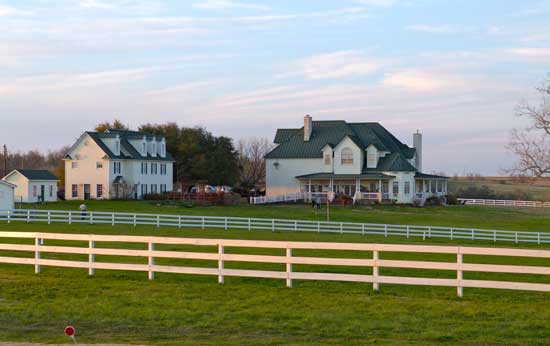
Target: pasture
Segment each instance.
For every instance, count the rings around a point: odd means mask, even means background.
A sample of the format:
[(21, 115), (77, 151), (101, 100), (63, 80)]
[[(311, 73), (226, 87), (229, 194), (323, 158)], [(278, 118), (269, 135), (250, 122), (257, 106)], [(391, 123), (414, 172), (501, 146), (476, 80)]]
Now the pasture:
[[(216, 277), (157, 273), (154, 281), (148, 281), (146, 273), (99, 270), (91, 278), (85, 269), (42, 267), (42, 273), (35, 275), (33, 266), (0, 265), (0, 340), (51, 343), (70, 342), (61, 333), (66, 323), (78, 326), (80, 343), (132, 343), (158, 345), (423, 345), (545, 345), (550, 343), (550, 328), (546, 325), (550, 315), (550, 294), (544, 293), (482, 289), (466, 289), (464, 298), (456, 298), (456, 288), (382, 285), (380, 292), (373, 292), (372, 284), (310, 281), (295, 281), (293, 289), (286, 288), (284, 280), (227, 277), (224, 285), (218, 285)], [(332, 210), (333, 219), (342, 221), (433, 224), (508, 229), (550, 231), (549, 213), (537, 210), (477, 207), (424, 208), (378, 207), (336, 208)], [(480, 246), (495, 246), (492, 242), (441, 239), (425, 241), (413, 238), (330, 234), (162, 227), (144, 226), (76, 225), (14, 222), (10, 224), (0, 222), (0, 231), (38, 231), (42, 232), (147, 235), (211, 238), (333, 242), (364, 242), (426, 244), (454, 244)], [(89, 210), (317, 219), (308, 206), (209, 207), (159, 206), (144, 202), (90, 202)], [(550, 278), (539, 275), (465, 273), (465, 278), (527, 281), (550, 284)], [(538, 259), (467, 257), (463, 260), (499, 264), (516, 264), (550, 266), (550, 261)], [(410, 275), (443, 278), (453, 277), (454, 273), (446, 271), (386, 268), (381, 275)], [(438, 261), (452, 260), (446, 255), (423, 256), (418, 254), (388, 253), (381, 258)], [(282, 265), (234, 262), (227, 266), (266, 270), (280, 270)], [(341, 251), (304, 251), (302, 255), (334, 257), (351, 256)], [(210, 266), (203, 260), (166, 260), (164, 264)], [(61, 202), (44, 208), (77, 210), (78, 203)], [(337, 267), (339, 272), (370, 274), (370, 268)], [(281, 255), (276, 249), (253, 250), (240, 249), (248, 254)], [(103, 256), (102, 261), (123, 260), (127, 263), (144, 263), (138, 259)], [(78, 259), (78, 255), (44, 255), (45, 259)], [(545, 250), (548, 246), (531, 244), (520, 246)], [(332, 267), (316, 266), (315, 271), (332, 272)], [(367, 258), (373, 254), (354, 252), (354, 256)], [(181, 247), (167, 247), (166, 250), (186, 250)], [(496, 246), (521, 247), (509, 243)]]

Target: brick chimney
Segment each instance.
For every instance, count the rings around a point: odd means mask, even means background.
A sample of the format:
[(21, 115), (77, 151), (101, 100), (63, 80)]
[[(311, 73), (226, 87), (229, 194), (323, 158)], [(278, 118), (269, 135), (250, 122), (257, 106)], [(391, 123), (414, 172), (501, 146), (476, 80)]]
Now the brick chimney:
[(413, 146), (416, 150), (416, 155), (415, 164), (417, 171), (421, 172), (422, 170), (422, 134), (421, 134), (418, 129), (417, 132), (413, 134)]
[(304, 118), (304, 141), (309, 141), (312, 133), (312, 118), (310, 115), (306, 115)]

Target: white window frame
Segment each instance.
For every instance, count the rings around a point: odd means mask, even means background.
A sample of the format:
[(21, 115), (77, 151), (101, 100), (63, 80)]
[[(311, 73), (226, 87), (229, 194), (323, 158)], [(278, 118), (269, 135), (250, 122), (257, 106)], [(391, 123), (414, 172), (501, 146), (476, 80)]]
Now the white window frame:
[(408, 196), (409, 194), (410, 196), (410, 183), (411, 182), (408, 181), (404, 182), (404, 195)]
[(78, 196), (78, 185), (76, 184), (72, 184), (71, 189), (71, 194), (72, 198), (77, 198)]
[[(399, 193), (400, 186), (399, 182), (395, 181), (394, 183), (393, 181), (392, 188), (392, 194), (394, 195), (398, 195)], [(397, 191), (397, 192), (394, 191), (398, 190)]]
[(103, 184), (97, 184), (96, 187), (96, 198), (100, 198), (103, 197)]
[(341, 164), (344, 165), (353, 165), (354, 163), (353, 151), (351, 148), (347, 147), (346, 147), (341, 150)]

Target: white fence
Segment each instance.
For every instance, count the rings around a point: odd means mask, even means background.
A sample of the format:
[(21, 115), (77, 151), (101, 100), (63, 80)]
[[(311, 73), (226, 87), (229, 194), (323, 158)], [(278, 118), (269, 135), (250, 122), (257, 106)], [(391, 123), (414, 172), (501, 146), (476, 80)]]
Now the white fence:
[(298, 193), (290, 193), (281, 195), (267, 196), (250, 197), (249, 204), (261, 204), (278, 203), (291, 202), (295, 202), (306, 199), (306, 194), (300, 192)]
[[(0, 250), (24, 252), (34, 257), (18, 257), (0, 256), (0, 263), (23, 264), (34, 265), (36, 274), (41, 271), (41, 266), (85, 268), (91, 276), (96, 269), (123, 270), (147, 272), (150, 280), (154, 279), (155, 273), (170, 273), (211, 275), (218, 276), (218, 283), (223, 283), (225, 276), (283, 279), (290, 288), (295, 280), (343, 281), (373, 283), (373, 290), (379, 290), (379, 284), (400, 284), (456, 287), (458, 296), (463, 297), (463, 288), (491, 288), (550, 292), (550, 284), (523, 282), (476, 280), (463, 279), (463, 272), (482, 272), (550, 275), (550, 267), (464, 263), (463, 255), (504, 256), (543, 258), (550, 258), (550, 250), (525, 250), (521, 249), (410, 245), (339, 243), (265, 241), (127, 236), (14, 232), (0, 232), (0, 238), (33, 239), (35, 244), (0, 243)], [(456, 271), (456, 278), (437, 278), (388, 276), (380, 275), (380, 268), (400, 268)], [(293, 255), (294, 249), (337, 250), (364, 251), (372, 252), (372, 258), (358, 258), (306, 257)], [(380, 255), (385, 252), (436, 254), (449, 254), (457, 256), (455, 262), (443, 262), (381, 259)], [(293, 264), (306, 265), (372, 267), (372, 275), (343, 273), (306, 272), (293, 270)], [(227, 269), (224, 264), (228, 262), (276, 263), (285, 265), (285, 271), (236, 269)], [(198, 267), (163, 265), (155, 264), (155, 258), (170, 259), (207, 260), (217, 264), (216, 267)], [(154, 249), (159, 244), (202, 246), (216, 247), (218, 252), (191, 252)], [(264, 248), (284, 250), (284, 255), (255, 255), (225, 252), (227, 247), (238, 248)], [(95, 260), (95, 255), (125, 256), (147, 258), (147, 264), (114, 263)], [(146, 250), (116, 248), (96, 247), (97, 242), (141, 243)], [(45, 253), (88, 255), (88, 261), (76, 260), (46, 259), (41, 256)], [(87, 242), (87, 246), (66, 246), (46, 245), (52, 240)]]
[(463, 203), (467, 205), (474, 205), (497, 206), (502, 206), (525, 207), (546, 207), (550, 208), (550, 202), (540, 201), (533, 201), (511, 200), (502, 200), (480, 199), (476, 199), (458, 198), (458, 201)]
[(339, 222), (281, 219), (251, 218), (215, 216), (203, 216), (106, 212), (89, 212), (85, 214), (73, 211), (16, 209), (9, 211), (0, 211), (0, 221), (38, 222), (61, 223), (109, 224), (113, 225), (145, 225), (177, 227), (210, 228), (258, 230), (307, 232), (330, 233), (388, 236), (422, 237), (422, 239), (435, 238), (479, 240), (487, 241), (502, 242), (550, 244), (550, 232), (511, 231), (456, 227), (386, 224)]

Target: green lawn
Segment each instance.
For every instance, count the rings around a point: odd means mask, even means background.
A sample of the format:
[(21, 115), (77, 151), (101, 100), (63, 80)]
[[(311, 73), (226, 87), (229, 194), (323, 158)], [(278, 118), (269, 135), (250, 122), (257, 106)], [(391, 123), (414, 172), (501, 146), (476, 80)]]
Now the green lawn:
[[(64, 325), (73, 324), (79, 330), (78, 341), (84, 343), (139, 343), (161, 345), (463, 345), (550, 345), (550, 294), (482, 289), (464, 289), (465, 297), (458, 299), (454, 288), (381, 285), (380, 293), (373, 292), (370, 284), (295, 281), (295, 288), (287, 289), (283, 280), (240, 278), (226, 278), (225, 285), (217, 285), (217, 277), (168, 274), (156, 274), (154, 282), (147, 281), (147, 273), (138, 273), (98, 270), (93, 277), (88, 277), (87, 270), (43, 267), (41, 275), (34, 275), (32, 266), (0, 265), (0, 341), (69, 342), (62, 334)], [(69, 233), (123, 234), (219, 238), (316, 241), (452, 244), (494, 246), (491, 242), (407, 239), (403, 237), (389, 238), (353, 235), (233, 230), (174, 229), (169, 227), (131, 226), (6, 223), (0, 221), (0, 231), (35, 231)], [(440, 208), (362, 207), (358, 208), (334, 208), (334, 219), (345, 220), (401, 223), (404, 219), (411, 223), (456, 225), (483, 217), (485, 210), (491, 219), (511, 228), (524, 229), (524, 221), (530, 221), (532, 229), (548, 230), (548, 215), (539, 211), (472, 207)], [(146, 202), (88, 202), (90, 210), (122, 211), (301, 218), (315, 218), (309, 208), (301, 206), (253, 207), (217, 207), (187, 208), (150, 205)], [(550, 283), (550, 278), (538, 275), (465, 273), (465, 278), (538, 282)], [(550, 266), (550, 260), (471, 256), (465, 256), (465, 262), (520, 264)], [(453, 277), (455, 272), (382, 268), (381, 275)], [(307, 266), (295, 266), (295, 270), (371, 274), (370, 268)], [(455, 258), (448, 255), (384, 253), (381, 258), (451, 261)], [(370, 257), (371, 253), (301, 250), (295, 256)], [(227, 262), (227, 268), (283, 270), (283, 265)], [(164, 259), (157, 264), (212, 266), (215, 262)], [(233, 252), (260, 254), (282, 254), (277, 250), (229, 249)], [(78, 204), (64, 202), (46, 207), (75, 210)], [(84, 259), (78, 255), (47, 255), (43, 258)], [(165, 245), (161, 250), (190, 250), (189, 247)], [(144, 263), (144, 259), (124, 258), (125, 263)], [(122, 260), (115, 257), (97, 256), (98, 261)], [(517, 213), (519, 220), (506, 217), (509, 212)], [(480, 227), (488, 220), (479, 220), (475, 227)], [(530, 248), (550, 248), (533, 244)], [(46, 241), (50, 244), (67, 244), (62, 242)], [(13, 254), (0, 251), (0, 256)], [(496, 246), (516, 246), (502, 243)], [(202, 251), (216, 251), (207, 247)]]
[[(540, 208), (510, 208), (475, 206), (454, 206), (415, 208), (408, 206), (362, 206), (350, 207), (334, 206), (330, 212), (331, 220), (336, 221), (400, 224), (466, 227), (507, 230), (550, 231), (550, 209)], [(158, 203), (145, 201), (87, 201), (88, 211), (118, 211), (142, 213), (164, 213), (179, 214), (279, 218), (317, 220), (326, 220), (325, 210), (316, 215), (309, 205), (298, 204), (294, 205), (231, 206), (189, 207), (185, 205), (158, 205)], [(45, 209), (77, 210), (81, 202), (75, 201), (65, 201), (54, 203), (48, 203), (38, 207)]]

